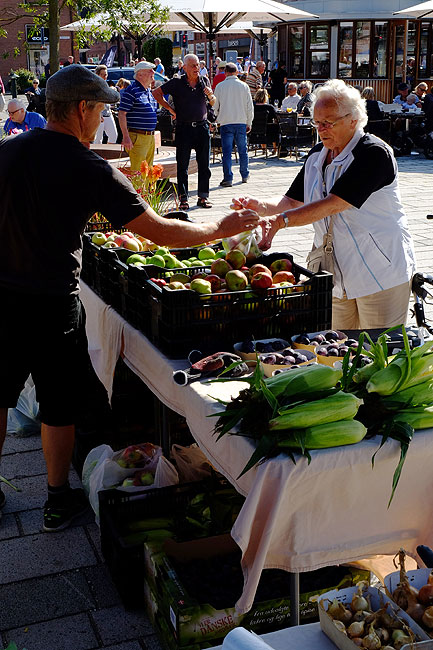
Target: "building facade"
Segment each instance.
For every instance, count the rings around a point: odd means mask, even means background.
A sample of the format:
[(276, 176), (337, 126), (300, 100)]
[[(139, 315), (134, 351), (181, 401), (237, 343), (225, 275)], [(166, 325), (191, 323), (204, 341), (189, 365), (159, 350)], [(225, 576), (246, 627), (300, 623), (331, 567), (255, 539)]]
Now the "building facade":
[(286, 64), (289, 80), (311, 79), (315, 84), (330, 78), (341, 78), (351, 84), (362, 87), (371, 86), (375, 87), (376, 98), (386, 102), (392, 101), (399, 83), (406, 81), (413, 87), (421, 81), (426, 81), (430, 87), (433, 81), (433, 58), (432, 21), (396, 17), (393, 12), (415, 4), (409, 0), (307, 0), (300, 0), (295, 7), (319, 15), (319, 19), (300, 22), (291, 22), (278, 29), (278, 59)]

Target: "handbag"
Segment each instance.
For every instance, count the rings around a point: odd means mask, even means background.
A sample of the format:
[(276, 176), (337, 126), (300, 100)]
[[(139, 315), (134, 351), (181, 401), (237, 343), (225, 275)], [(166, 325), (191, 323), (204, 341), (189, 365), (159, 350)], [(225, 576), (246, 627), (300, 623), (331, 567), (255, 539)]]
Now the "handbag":
[(314, 273), (318, 273), (320, 271), (327, 271), (330, 273), (334, 274), (334, 262), (335, 264), (333, 241), (333, 233), (334, 215), (330, 217), (330, 221), (328, 229), (323, 238), (323, 244), (318, 247), (314, 246), (308, 255), (306, 260), (308, 269)]

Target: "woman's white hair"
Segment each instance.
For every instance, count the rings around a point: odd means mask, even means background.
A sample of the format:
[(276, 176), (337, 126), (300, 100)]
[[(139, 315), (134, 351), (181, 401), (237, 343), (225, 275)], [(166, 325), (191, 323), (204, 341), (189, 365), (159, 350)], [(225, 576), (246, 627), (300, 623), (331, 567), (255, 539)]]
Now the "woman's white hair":
[(319, 100), (328, 100), (336, 103), (342, 114), (348, 113), (358, 122), (358, 126), (363, 127), (367, 124), (368, 119), (365, 100), (361, 96), (357, 89), (347, 84), (342, 79), (331, 79), (314, 90), (313, 97), (312, 113), (314, 110), (315, 103)]

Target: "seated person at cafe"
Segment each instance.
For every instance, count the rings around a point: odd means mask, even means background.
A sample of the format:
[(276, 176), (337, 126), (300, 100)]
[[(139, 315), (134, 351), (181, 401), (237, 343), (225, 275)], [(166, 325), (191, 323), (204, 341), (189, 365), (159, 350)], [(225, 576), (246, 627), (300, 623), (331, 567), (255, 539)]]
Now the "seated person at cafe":
[(418, 98), (422, 105), (425, 96), (428, 91), (428, 87), (427, 83), (423, 82), (420, 82), (415, 88), (413, 92)]
[(45, 117), (36, 112), (28, 112), (24, 106), (23, 102), (18, 99), (13, 99), (8, 102), (7, 109), (9, 116), (4, 125), (4, 132), (8, 135), (14, 135), (31, 130), (37, 127), (44, 128), (46, 123)]
[[(273, 147), (273, 154), (277, 153), (278, 146), (277, 144), (279, 133), (279, 128), (276, 110), (273, 105), (269, 104), (269, 96), (266, 89), (259, 89), (256, 93), (254, 99), (254, 118), (252, 126), (252, 131), (254, 131), (255, 126), (254, 122), (257, 116), (259, 116), (264, 113), (266, 114), (266, 120), (267, 126), (266, 131), (269, 141), (272, 141)], [(266, 150), (266, 145), (262, 143), (262, 149)]]
[(423, 108), (425, 113), (426, 122), (425, 123), (426, 132), (429, 133), (433, 130), (433, 85), (430, 92), (425, 94), (424, 100), (424, 104)]
[(291, 82), (287, 85), (287, 89), (288, 95), (284, 99), (281, 106), (281, 110), (285, 111), (289, 109), (296, 111), (298, 104), (302, 97), (297, 93), (297, 85), (295, 82)]
[(297, 105), (296, 112), (301, 115), (306, 116), (310, 116), (311, 113), (310, 108), (312, 104), (313, 99), (311, 94), (312, 88), (312, 83), (307, 80), (301, 82), (298, 87), (299, 92), (301, 97)]
[(407, 109), (420, 108), (422, 107), (422, 103), (419, 99), (415, 93), (412, 93), (407, 96), (406, 101), (406, 102), (402, 104), (403, 109)]
[(408, 84), (403, 82), (399, 84), (397, 88), (398, 94), (393, 100), (393, 104), (394, 103), (402, 105), (406, 103), (407, 97), (409, 93), (410, 88)]
[(360, 95), (365, 100), (368, 119), (365, 131), (373, 134), (385, 140), (385, 136), (387, 136), (389, 131), (389, 122), (384, 117), (381, 108), (382, 103), (377, 101), (375, 98), (375, 92), (373, 87), (365, 87)]

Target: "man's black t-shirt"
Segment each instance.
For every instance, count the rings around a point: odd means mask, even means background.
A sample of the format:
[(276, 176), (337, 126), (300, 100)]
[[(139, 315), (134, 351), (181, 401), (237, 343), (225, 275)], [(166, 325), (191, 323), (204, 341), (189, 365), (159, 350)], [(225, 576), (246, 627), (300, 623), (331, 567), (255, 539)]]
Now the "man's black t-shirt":
[(179, 79), (174, 77), (160, 87), (165, 95), (168, 94), (172, 96), (176, 113), (176, 119), (177, 123), (196, 121), (202, 121), (207, 119), (207, 103), (206, 96), (203, 90), (204, 85), (210, 87), (210, 83), (207, 77), (203, 76), (200, 77), (195, 87), (189, 85), (186, 74)]
[(82, 250), (81, 236), (88, 220), (96, 212), (100, 212), (117, 228), (139, 216), (148, 207), (123, 174), (82, 144), (73, 136), (43, 129), (35, 129), (24, 134), (2, 140), (0, 146), (0, 286), (9, 290), (42, 294), (64, 295), (78, 292)]

